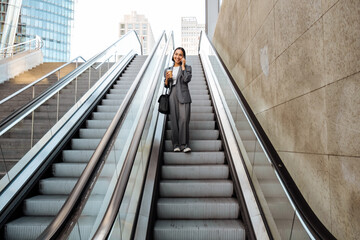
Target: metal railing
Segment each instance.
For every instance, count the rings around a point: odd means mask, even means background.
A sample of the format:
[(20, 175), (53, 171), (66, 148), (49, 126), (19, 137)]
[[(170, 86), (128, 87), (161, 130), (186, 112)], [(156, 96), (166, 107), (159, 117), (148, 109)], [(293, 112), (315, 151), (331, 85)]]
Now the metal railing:
[[(127, 48), (134, 49), (140, 54), (142, 48), (138, 37), (135, 31), (130, 31), (106, 49), (93, 57), (62, 78), (58, 77), (58, 81), (44, 92), (24, 105), (0, 122), (0, 162), (4, 167), (1, 168), (5, 175), (0, 181), (0, 190), (2, 190), (21, 170), (28, 162), (30, 158), (29, 154), (29, 150), (36, 146), (37, 141), (45, 141), (43, 137), (65, 114), (68, 110), (77, 105), (78, 100), (82, 97), (84, 93), (94, 85), (99, 80), (102, 73), (94, 76), (91, 70), (95, 71), (101, 68), (106, 61), (109, 69), (109, 61), (113, 56), (115, 61), (119, 60), (119, 49), (123, 51)], [(12, 96), (11, 97), (13, 101), (17, 97), (21, 99), (21, 93), (25, 93), (32, 88), (31, 96), (34, 96), (34, 86), (42, 81), (47, 79), (47, 77), (43, 77)], [(15, 150), (12, 142), (16, 140), (7, 140), (13, 136), (19, 136), (19, 147)], [(79, 87), (80, 76), (85, 73), (85, 89)], [(128, 46), (121, 45), (125, 39), (136, 44)], [(66, 91), (71, 93), (73, 100), (69, 100), (69, 96)], [(59, 72), (62, 68), (53, 71), (59, 76)], [(63, 90), (66, 94), (61, 94)], [(46, 137), (49, 138), (53, 133)], [(5, 101), (9, 102), (9, 98)], [(99, 62), (100, 64), (95, 67)]]
[(19, 53), (27, 51), (31, 51), (38, 50), (42, 48), (44, 44), (43, 40), (38, 36), (35, 37), (37, 38), (28, 41), (10, 46), (0, 49), (0, 56), (3, 58), (11, 57)]
[[(252, 185), (252, 189), (256, 192), (256, 201), (261, 210), (261, 217), (266, 224), (267, 233), (270, 239), (336, 239), (326, 228), (321, 222), (304, 198), (269, 139), (262, 128), (251, 109), (213, 45), (206, 35), (202, 31), (199, 46), (199, 53), (203, 63), (208, 65), (210, 70), (204, 72), (216, 80), (215, 86), (220, 93), (223, 106), (231, 125), (231, 129), (235, 135), (237, 143), (237, 147), (241, 153), (241, 163), (247, 170), (246, 174)], [(270, 179), (270, 185), (265, 182)], [(255, 230), (255, 234), (259, 233)]]

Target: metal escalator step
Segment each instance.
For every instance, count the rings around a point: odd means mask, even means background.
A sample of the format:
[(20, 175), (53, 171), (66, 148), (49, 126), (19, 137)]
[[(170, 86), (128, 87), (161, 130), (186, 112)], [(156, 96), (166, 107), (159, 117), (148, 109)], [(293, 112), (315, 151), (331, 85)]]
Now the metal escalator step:
[[(190, 131), (190, 135), (191, 133), (191, 131), (196, 129), (197, 130), (215, 130), (215, 121), (190, 121), (189, 125)], [(171, 129), (171, 123), (169, 120), (167, 123), (167, 129)]]
[(98, 105), (97, 107), (97, 111), (102, 113), (106, 113), (110, 112), (113, 113), (117, 112), (120, 106), (121, 105), (110, 106), (112, 105)]
[[(4, 232), (4, 239), (21, 240), (32, 240), (37, 238), (45, 229), (50, 223), (53, 219), (53, 217), (21, 217), (10, 222), (5, 225)], [(68, 239), (70, 240), (81, 239), (89, 239), (90, 235), (92, 229), (96, 218), (95, 217), (91, 217), (85, 216), (87, 217), (80, 217), (77, 223), (78, 231), (72, 231)]]
[(207, 219), (211, 220), (218, 219), (237, 219), (239, 216), (239, 204), (235, 198), (159, 198), (157, 204), (157, 217), (160, 219)]
[(191, 106), (191, 112), (193, 113), (197, 112), (195, 113), (212, 113), (213, 111), (213, 107), (211, 106)]
[(119, 99), (123, 100), (125, 98), (126, 94), (106, 94), (104, 99), (113, 99), (117, 100)]
[(123, 99), (111, 100), (113, 99), (104, 99), (101, 101), (102, 105), (107, 105), (120, 106), (123, 101)]
[(92, 118), (95, 120), (112, 120), (114, 117), (116, 113), (117, 112), (93, 112), (92, 114)]
[[(63, 150), (62, 152), (63, 160), (64, 162), (68, 162), (71, 163), (71, 162), (75, 163), (88, 162), (93, 154), (94, 152), (94, 150)], [(121, 150), (112, 150), (107, 158), (107, 161), (114, 162), (115, 160), (115, 156), (121, 154)]]
[[(221, 140), (190, 140), (189, 143), (190, 148), (195, 152), (198, 151), (202, 152), (205, 151), (209, 152), (210, 151), (221, 151), (222, 149), (222, 144)], [(171, 140), (165, 140), (165, 152), (166, 150), (168, 152), (173, 151), (173, 146)]]
[(112, 94), (127, 94), (128, 90), (129, 89), (110, 89), (109, 93)]
[(228, 179), (229, 175), (229, 169), (227, 165), (187, 165), (189, 166), (183, 165), (163, 165), (161, 169), (161, 179), (182, 179), (186, 180), (193, 179)]
[[(217, 140), (219, 137), (219, 130), (191, 130), (190, 136), (190, 140)], [(166, 133), (166, 140), (170, 140), (171, 138), (171, 134), (172, 134), (171, 130), (167, 130)]]
[(210, 95), (192, 95), (191, 98), (193, 100), (210, 100)]
[[(80, 177), (87, 164), (88, 163), (65, 163), (61, 162), (63, 163), (56, 163), (52, 165), (53, 173), (54, 177)], [(105, 164), (101, 171), (103, 176), (110, 176), (114, 173), (115, 166), (114, 161), (113, 163), (109, 163)]]
[(225, 157), (224, 152), (193, 152), (189, 153), (169, 152), (164, 152), (164, 164), (175, 165), (187, 164), (192, 165), (207, 164), (223, 164), (225, 161)]
[(245, 229), (241, 221), (237, 220), (192, 220), (188, 221), (184, 220), (157, 220), (154, 227), (154, 240), (179, 240), (181, 239), (194, 240), (245, 240)]
[(231, 197), (233, 193), (233, 182), (230, 180), (162, 180), (160, 183), (160, 197)]
[[(24, 200), (23, 213), (27, 216), (56, 216), (65, 202), (68, 197), (67, 195), (38, 195)], [(104, 195), (91, 195), (87, 202), (83, 211), (83, 215), (91, 215), (95, 216), (98, 212), (104, 198)]]
[[(52, 178), (41, 179), (39, 182), (39, 191), (41, 194), (58, 195), (69, 195), (78, 180), (78, 178), (62, 178), (54, 177)], [(102, 179), (99, 179), (92, 193), (95, 194), (105, 194), (107, 189), (109, 185), (109, 180), (104, 178), (100, 178)]]
[(206, 106), (212, 106), (211, 104), (211, 100), (192, 100), (192, 102), (191, 107)]
[(79, 130), (79, 137), (82, 138), (97, 138), (99, 139), (103, 137), (107, 129), (104, 128), (100, 129), (90, 129), (84, 128)]
[(87, 120), (86, 123), (86, 127), (89, 128), (98, 128), (96, 129), (102, 128), (106, 129), (108, 128), (110, 124), (112, 119), (108, 119), (110, 120)]
[(215, 119), (215, 114), (213, 113), (192, 113), (190, 118), (190, 122), (193, 121), (214, 121)]
[(71, 139), (71, 148), (75, 150), (92, 150), (96, 149), (101, 139)]
[(190, 92), (191, 96), (196, 95), (207, 95), (208, 96), (209, 95), (209, 91), (207, 90), (191, 90), (190, 88)]

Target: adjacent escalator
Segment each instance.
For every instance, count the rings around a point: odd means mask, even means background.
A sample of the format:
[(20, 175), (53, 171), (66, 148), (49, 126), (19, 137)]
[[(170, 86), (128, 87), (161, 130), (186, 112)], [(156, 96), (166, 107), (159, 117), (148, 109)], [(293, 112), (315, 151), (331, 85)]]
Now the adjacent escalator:
[[(3, 239), (36, 239), (57, 214), (69, 195), (96, 148), (124, 98), (131, 85), (136, 77), (147, 56), (136, 56), (112, 87), (106, 93), (101, 102), (91, 114), (83, 125), (68, 143), (65, 149), (61, 151), (45, 174), (34, 187), (2, 228)], [(88, 212), (87, 217), (82, 219), (84, 231), (87, 232), (86, 226), (92, 226), (94, 219), (91, 213), (96, 208), (84, 209)], [(109, 179), (99, 179), (104, 185), (109, 183)], [(105, 193), (100, 191), (96, 193), (100, 197)], [(91, 199), (95, 205), (97, 204), (96, 197)]]

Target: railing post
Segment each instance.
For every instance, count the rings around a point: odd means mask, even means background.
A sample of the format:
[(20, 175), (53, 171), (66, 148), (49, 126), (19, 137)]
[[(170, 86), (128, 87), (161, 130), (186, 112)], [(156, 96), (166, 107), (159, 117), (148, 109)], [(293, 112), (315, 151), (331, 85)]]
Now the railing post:
[(90, 80), (91, 82), (91, 65), (89, 68), (89, 79), (88, 88), (90, 89), (91, 84)]
[[(33, 146), (34, 130), (34, 117), (35, 111), (36, 110), (32, 111), (32, 115), (31, 130), (31, 139), (30, 137), (31, 143), (30, 148), (34, 147)], [(32, 86), (32, 97), (34, 100), (35, 96), (35, 86)]]
[[(57, 122), (59, 118), (59, 100), (60, 102), (59, 95), (60, 91), (58, 91), (57, 94), (57, 107), (56, 122)], [(58, 82), (60, 79), (60, 69), (58, 72)]]

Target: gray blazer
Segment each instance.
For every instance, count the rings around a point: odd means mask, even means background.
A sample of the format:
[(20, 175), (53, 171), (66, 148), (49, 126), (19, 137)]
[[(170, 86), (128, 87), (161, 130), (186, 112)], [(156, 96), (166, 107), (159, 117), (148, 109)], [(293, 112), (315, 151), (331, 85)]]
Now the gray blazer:
[[(189, 91), (188, 84), (191, 80), (192, 76), (192, 67), (189, 65), (185, 65), (185, 70), (182, 70), (181, 65), (176, 79), (176, 86), (177, 84), (176, 91), (177, 97), (180, 103), (190, 103), (192, 102)], [(166, 71), (169, 69), (173, 69), (173, 67), (169, 67), (164, 70), (164, 76), (166, 79)], [(172, 85), (172, 80), (170, 83), (170, 91), (171, 93)]]

